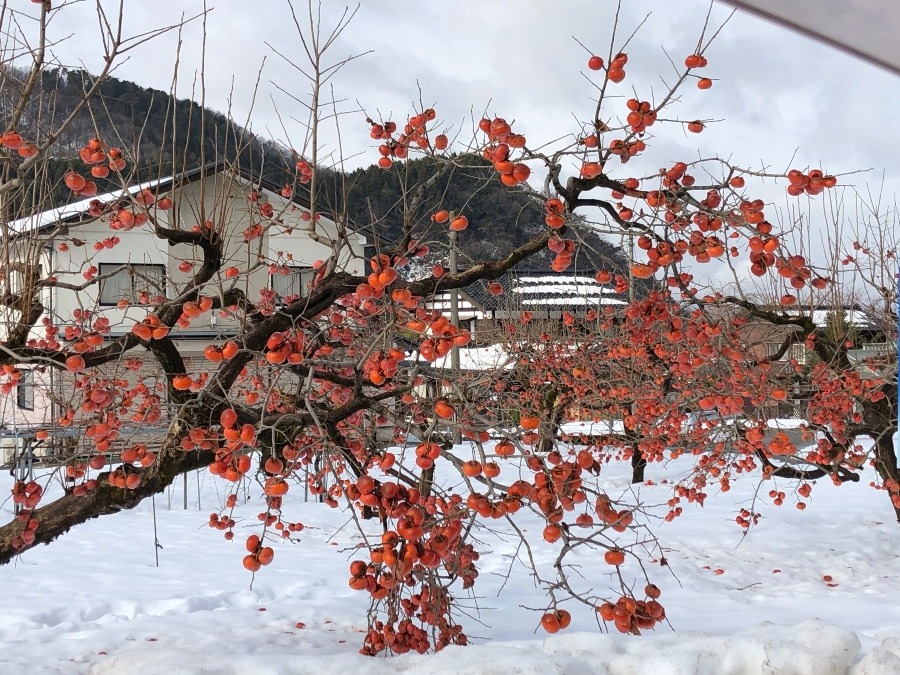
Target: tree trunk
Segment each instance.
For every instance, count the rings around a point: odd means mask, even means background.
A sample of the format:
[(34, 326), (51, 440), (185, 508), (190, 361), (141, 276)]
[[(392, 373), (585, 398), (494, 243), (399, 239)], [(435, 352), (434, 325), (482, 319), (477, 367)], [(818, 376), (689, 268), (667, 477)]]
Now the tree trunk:
[(634, 446), (631, 458), (632, 472), (632, 484), (643, 483), (645, 479), (645, 470), (647, 463), (646, 459), (638, 448)]
[(893, 438), (898, 429), (898, 388), (892, 381), (883, 385), (881, 389), (885, 396), (875, 401), (865, 402), (862, 407), (865, 427), (865, 433), (875, 438), (874, 455), (875, 468), (887, 491), (896, 518), (900, 523), (900, 470), (898, 470), (897, 451), (894, 446)]
[(30, 518), (38, 522), (33, 543), (17, 550), (12, 541), (24, 531), (26, 523), (18, 519), (12, 521), (0, 528), (0, 565), (8, 563), (17, 555), (39, 544), (48, 544), (72, 528), (91, 519), (133, 508), (146, 498), (163, 491), (182, 473), (207, 466), (216, 458), (213, 452), (195, 451), (168, 455), (157, 463), (158, 470), (142, 472), (142, 483), (135, 489), (123, 489), (112, 486), (106, 480), (107, 472), (99, 475), (97, 489), (79, 498), (71, 492), (32, 512)]
[(900, 470), (898, 470), (897, 458), (892, 435), (887, 429), (877, 440), (875, 444), (875, 467), (888, 492), (896, 518), (900, 523)]
[(554, 389), (550, 389), (544, 398), (543, 402), (546, 413), (547, 413), (548, 423), (546, 428), (542, 430), (540, 442), (538, 446), (538, 452), (543, 455), (547, 454), (555, 448), (557, 439), (559, 434), (559, 430), (564, 418), (565, 409), (564, 406), (559, 404), (559, 397), (558, 392)]

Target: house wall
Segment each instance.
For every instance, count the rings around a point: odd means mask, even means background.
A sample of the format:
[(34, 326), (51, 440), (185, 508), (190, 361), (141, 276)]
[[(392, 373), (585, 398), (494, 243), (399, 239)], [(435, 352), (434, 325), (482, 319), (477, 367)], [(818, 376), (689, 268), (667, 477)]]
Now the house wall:
[[(209, 220), (218, 225), (224, 223), (225, 249), (223, 270), (233, 265), (244, 271), (256, 262), (254, 270), (234, 281), (221, 277), (222, 288), (240, 287), (252, 302), (260, 300), (260, 291), (270, 285), (269, 264), (281, 264), (302, 267), (311, 266), (314, 261), (328, 257), (330, 248), (310, 238), (301, 219), (303, 210), (282, 196), (267, 190), (259, 191), (271, 203), (283, 224), (275, 224), (263, 237), (247, 242), (243, 232), (258, 220), (247, 197), (252, 187), (243, 179), (218, 172), (204, 180), (197, 180), (177, 189), (174, 209), (154, 212), (163, 227), (188, 229)], [(203, 258), (199, 248), (185, 244), (170, 245), (153, 233), (148, 224), (129, 231), (113, 231), (104, 221), (94, 221), (72, 229), (67, 238), (76, 237), (86, 243), (82, 246), (70, 246), (66, 253), (55, 249), (47, 253), (49, 267), (62, 283), (84, 284), (83, 274), (91, 266), (103, 264), (158, 264), (166, 267), (167, 298), (176, 297), (189, 286), (194, 271), (183, 272), (179, 268), (181, 261), (193, 261), (198, 268)], [(53, 289), (52, 310), (65, 322), (78, 307), (90, 308), (110, 321), (113, 334), (125, 332), (152, 311), (152, 307), (133, 305), (125, 309), (114, 307), (97, 307), (100, 286), (96, 284), (78, 292), (61, 288)], [(364, 270), (364, 237), (351, 234), (348, 250), (344, 251), (341, 263), (348, 271), (359, 273)], [(234, 320), (206, 315), (195, 323), (186, 333), (230, 332), (238, 327)], [(323, 218), (317, 224), (317, 234), (335, 237), (337, 229), (333, 221)], [(121, 243), (110, 249), (94, 250), (93, 244), (112, 236), (118, 236)]]
[[(310, 267), (317, 260), (329, 257), (331, 248), (311, 239), (307, 231), (308, 221), (302, 220), (303, 209), (281, 195), (260, 189), (260, 198), (273, 204), (276, 222), (263, 237), (247, 242), (243, 232), (259, 219), (247, 197), (253, 187), (245, 180), (222, 171), (174, 189), (175, 209), (153, 212), (162, 226), (188, 229), (207, 220), (223, 227), (226, 240), (224, 269), (232, 265), (246, 271), (255, 261), (254, 270), (233, 280), (220, 277), (221, 288), (240, 287), (252, 302), (260, 301), (260, 291), (270, 286), (270, 264)], [(107, 221), (97, 221), (76, 225), (38, 251), (22, 249), (16, 257), (33, 260), (39, 255), (45, 278), (52, 274), (60, 283), (79, 287), (87, 283), (84, 274), (92, 265), (99, 268), (100, 264), (157, 264), (166, 267), (166, 297), (176, 297), (188, 288), (192, 273), (179, 270), (182, 260), (201, 262), (202, 252), (187, 244), (171, 245), (154, 235), (149, 224), (126, 231), (112, 231)], [(35, 403), (33, 412), (17, 407), (15, 392), (0, 396), (0, 437), (5, 429), (38, 428), (54, 424), (62, 406), (73, 398), (72, 376), (56, 371), (51, 378), (49, 371), (35, 374)], [(83, 308), (109, 320), (111, 338), (126, 333), (153, 310), (153, 306), (98, 306), (99, 284), (76, 290), (59, 287), (43, 290), (41, 299), (47, 311), (59, 325), (71, 324), (75, 311)], [(196, 319), (187, 330), (175, 329), (172, 333), (188, 364), (188, 372), (194, 373), (211, 365), (202, 358), (202, 350), (209, 342), (224, 338), (238, 329), (237, 320), (212, 311)], [(361, 274), (365, 269), (365, 237), (351, 233), (339, 264), (349, 271)], [(142, 376), (156, 377), (154, 360), (148, 354), (140, 372), (125, 374), (130, 383)], [(336, 223), (323, 217), (316, 224), (317, 235), (337, 237)], [(115, 235), (121, 240), (115, 247), (95, 249), (93, 245)], [(37, 339), (45, 336), (40, 320), (31, 334)], [(32, 238), (21, 238), (20, 247), (34, 247)], [(213, 294), (216, 284), (209, 284), (203, 293)], [(55, 407), (50, 400), (51, 390), (59, 402)], [(65, 241), (69, 250), (60, 252), (59, 245)], [(112, 364), (120, 375), (123, 371), (119, 364)]]
[[(282, 221), (273, 225), (260, 238), (247, 242), (244, 237), (244, 231), (258, 220), (247, 198), (252, 187), (242, 179), (220, 173), (215, 176), (215, 183), (210, 186), (210, 181), (195, 181), (181, 190), (178, 207), (169, 214), (169, 225), (185, 228), (210, 220), (215, 224), (226, 222), (225, 234), (226, 240), (223, 270), (232, 266), (245, 270), (255, 265), (254, 272), (242, 276), (235, 282), (223, 279), (223, 288), (239, 287), (253, 303), (260, 301), (260, 291), (270, 285), (269, 266), (273, 264), (300, 267), (311, 267), (315, 261), (327, 258), (331, 253), (330, 247), (311, 238), (307, 231), (309, 223), (302, 220), (304, 210), (279, 194), (266, 190), (259, 190), (260, 200), (273, 204), (276, 219)], [(168, 274), (175, 293), (187, 287), (193, 272), (181, 272), (178, 267), (183, 260), (201, 262), (203, 253), (196, 247), (181, 244), (170, 247)], [(364, 256), (365, 239), (360, 235), (351, 235), (348, 247), (343, 250), (340, 265), (349, 272), (360, 273), (365, 269)], [(322, 217), (316, 224), (316, 234), (332, 239), (337, 237), (337, 227), (332, 220)], [(218, 331), (234, 330), (238, 326), (233, 319), (217, 316), (214, 320)], [(212, 326), (199, 322), (185, 333), (209, 331)]]

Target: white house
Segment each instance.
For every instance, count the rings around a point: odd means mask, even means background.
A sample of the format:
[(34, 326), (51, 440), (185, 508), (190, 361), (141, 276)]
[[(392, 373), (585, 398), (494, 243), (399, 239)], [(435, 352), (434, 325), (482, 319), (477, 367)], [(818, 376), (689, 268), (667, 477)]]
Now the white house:
[[(94, 215), (98, 203), (108, 211), (125, 206), (130, 213), (139, 213), (141, 208), (129, 208), (144, 194), (152, 194), (157, 201), (146, 209), (162, 227), (189, 230), (196, 227), (214, 227), (225, 238), (224, 259), (220, 276), (203, 289), (208, 296), (237, 286), (252, 303), (274, 303), (308, 293), (314, 261), (327, 259), (333, 252), (324, 240), (342, 240), (338, 265), (357, 274), (365, 270), (367, 238), (357, 231), (341, 232), (337, 224), (324, 213), (315, 220), (316, 239), (310, 235), (309, 203), (282, 193), (282, 187), (260, 181), (249, 173), (221, 163), (73, 203), (9, 224), (14, 238), (12, 257), (40, 258), (42, 279), (55, 278), (57, 284), (43, 289), (40, 295), (47, 313), (60, 326), (72, 325), (79, 312), (91, 311), (89, 322), (108, 321), (107, 341), (128, 332), (154, 309), (155, 300), (176, 297), (185, 290), (202, 261), (202, 251), (188, 244), (171, 245), (155, 234), (151, 224), (137, 224)], [(66, 375), (49, 367), (22, 366), (18, 384), (0, 399), (0, 463), (4, 463), (3, 445), (38, 428), (53, 428), (66, 401)], [(184, 328), (175, 327), (171, 333), (191, 372), (210, 367), (201, 354), (205, 346), (237, 332), (239, 317), (211, 310)], [(31, 333), (36, 340), (48, 337), (40, 320)], [(22, 273), (11, 274), (12, 291), (16, 293), (23, 282)], [(8, 325), (0, 322), (0, 342), (7, 337)], [(242, 272), (232, 279), (226, 273), (231, 266)], [(159, 200), (172, 199), (172, 206), (165, 210)], [(99, 283), (85, 285), (88, 279), (99, 279)], [(66, 345), (64, 333), (55, 337)]]

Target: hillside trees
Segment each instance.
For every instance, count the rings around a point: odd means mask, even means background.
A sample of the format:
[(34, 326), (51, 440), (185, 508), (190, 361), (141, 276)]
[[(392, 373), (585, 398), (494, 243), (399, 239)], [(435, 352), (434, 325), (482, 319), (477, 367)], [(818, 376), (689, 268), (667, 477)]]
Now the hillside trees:
[[(333, 116), (322, 87), (347, 61), (329, 51), (352, 12), (327, 27), (313, 13), (308, 25), (293, 14), (307, 60), (296, 69), (308, 87), (308, 136), (292, 160), (293, 177), (278, 193), (288, 200), (304, 192), (312, 199), (276, 203), (262, 188), (237, 179), (224, 185), (204, 174), (196, 183), (199, 201), (181, 204), (177, 181), (159, 193), (149, 188), (91, 205), (84, 221), (31, 228), (14, 196), (27, 172), (49, 156), (56, 135), (22, 136), (15, 106), (4, 122), (3, 235), (4, 275), (2, 365), (10, 392), (27, 367), (45, 368), (72, 383), (53, 426), (33, 430), (36, 441), (51, 441), (63, 430), (82, 430), (85, 442), (59, 451), (63, 489), (50, 482), (20, 481), (13, 490), (19, 514), (0, 528), (0, 563), (89, 520), (132, 507), (199, 467), (225, 480), (231, 492), (209, 525), (237, 539), (232, 513), (240, 485), (254, 484), (262, 502), (257, 531), (243, 540), (243, 566), (253, 574), (282, 555), (277, 540), (292, 540), (303, 527), (291, 514), (291, 500), (303, 484), (329, 506), (347, 508), (360, 526), (361, 551), (350, 564), (350, 585), (372, 600), (363, 653), (419, 651), (467, 642), (457, 602), (478, 577), (478, 528), (504, 518), (530, 544), (518, 518), (537, 518), (544, 541), (560, 546), (550, 575), (535, 572), (549, 599), (541, 625), (552, 633), (572, 621), (566, 602), (582, 602), (625, 633), (647, 630), (666, 618), (658, 588), (645, 578), (640, 551), (653, 543), (638, 505), (612, 498), (601, 489), (597, 476), (610, 456), (655, 458), (686, 451), (698, 456), (696, 481), (676, 497), (700, 502), (707, 475), (725, 481), (731, 465), (747, 471), (777, 455), (829, 468), (840, 479), (863, 461), (849, 437), (865, 423), (896, 427), (895, 384), (885, 379), (860, 381), (843, 357), (818, 338), (808, 320), (737, 295), (713, 294), (695, 282), (686, 264), (749, 260), (753, 273), (791, 286), (782, 303), (832, 284), (832, 274), (787, 249), (751, 184), (765, 177), (720, 159), (673, 163), (647, 175), (632, 175), (631, 167), (652, 151), (655, 133), (702, 133), (705, 123), (694, 105), (681, 117), (676, 94), (701, 82), (708, 38), (678, 66), (664, 95), (652, 101), (623, 97), (630, 55), (615, 49), (587, 61), (597, 100), (571, 138), (545, 146), (530, 139), (541, 130), (518, 129), (513, 110), (481, 119), (471, 144), (452, 148), (436, 110), (424, 107), (403, 118), (371, 120), (342, 132), (369, 134), (380, 168), (405, 185), (399, 201), (363, 194), (370, 218), (349, 220), (355, 176), (320, 174), (319, 126)], [(427, 303), (435, 293), (498, 277), (513, 266), (547, 249), (555, 274), (572, 269), (583, 245), (581, 229), (635, 239), (641, 254), (628, 271), (599, 269), (597, 279), (626, 291), (633, 280), (657, 277), (666, 285), (620, 308), (594, 308), (590, 328), (564, 344), (547, 334), (555, 354), (515, 391), (480, 392), (433, 364), (472, 337)], [(820, 355), (819, 393), (809, 402), (817, 427), (832, 436), (811, 459), (773, 451), (760, 426), (735, 426), (736, 439), (726, 448), (715, 424), (685, 424), (697, 408), (726, 416), (778, 396), (763, 359), (748, 358), (739, 341), (743, 319), (714, 312), (719, 305), (738, 307), (745, 316), (793, 328), (782, 345), (805, 342)], [(467, 211), (467, 195), (492, 179), (539, 205), (543, 227), (496, 258), (474, 249), (467, 268), (405, 279), (403, 269), (482, 215)], [(135, 284), (146, 290), (136, 304), (101, 305), (102, 286), (119, 271), (101, 272), (89, 252), (117, 246), (133, 231), (150, 236), (175, 260), (165, 281), (129, 266)], [(571, 387), (570, 405), (594, 406), (607, 420), (625, 419), (626, 441), (556, 442), (556, 426), (536, 394), (550, 376)], [(91, 197), (94, 166), (110, 166), (124, 188), (130, 159), (108, 139), (89, 137), (63, 180), (75, 197)], [(296, 231), (323, 252), (296, 293), (276, 297), (273, 278), (290, 273), (292, 261), (276, 246)], [(610, 594), (569, 574), (567, 559), (589, 551), (618, 589)], [(203, 369), (193, 359), (189, 330), (214, 312), (230, 331), (218, 340), (202, 342)], [(470, 171), (472, 152), (489, 163), (460, 194), (447, 187), (438, 198), (426, 189), (454, 173)], [(835, 177), (808, 170), (779, 177), (812, 196), (834, 187)], [(375, 255), (361, 255), (356, 234), (375, 232), (391, 211), (392, 241), (372, 240)], [(47, 311), (47, 291), (73, 292), (79, 299), (78, 312)], [(896, 497), (896, 467), (882, 451), (884, 436), (876, 444), (884, 484)], [(131, 442), (135, 425), (159, 433), (151, 444)], [(112, 232), (91, 242), (78, 237), (98, 224)], [(389, 426), (394, 444), (378, 444), (374, 430)], [(538, 361), (546, 355), (527, 343), (520, 359)], [(33, 53), (35, 79), (47, 66), (39, 50)], [(589, 371), (590, 388), (580, 386), (576, 368)], [(26, 84), (19, 93), (23, 105), (34, 92)], [(250, 220), (229, 219), (238, 207)], [(451, 443), (456, 430), (467, 443)]]
[[(350, 188), (347, 195), (347, 211), (354, 222), (372, 222), (373, 230), (381, 241), (392, 242), (402, 239), (404, 218), (410, 215), (399, 205), (412, 198), (422, 184), (426, 187), (417, 204), (418, 213), (429, 216), (440, 210), (442, 204), (459, 204), (470, 222), (465, 234), (459, 237), (460, 266), (464, 268), (486, 258), (509, 252), (545, 230), (543, 202), (521, 189), (510, 189), (497, 179), (491, 163), (476, 153), (456, 155), (449, 170), (435, 172), (445, 158), (422, 157), (404, 162), (400, 171), (386, 171), (374, 166), (352, 172), (347, 178)], [(627, 276), (627, 260), (618, 249), (587, 227), (580, 227), (576, 234), (580, 243), (574, 267), (585, 270), (607, 269)], [(449, 245), (445, 237), (436, 237), (430, 243), (431, 259), (447, 264)], [(528, 259), (527, 265), (537, 269), (549, 265), (555, 254), (545, 248)], [(410, 234), (417, 239), (426, 238), (433, 225), (428, 218), (419, 218)], [(428, 181), (435, 174), (437, 179)]]
[[(179, 99), (172, 93), (151, 89), (103, 73), (96, 75), (85, 70), (55, 66), (51, 62), (34, 83), (16, 130), (25, 137), (39, 137), (46, 128), (58, 127), (57, 137), (41, 163), (41, 173), (27, 181), (49, 193), (42, 196), (25, 191), (20, 198), (25, 212), (59, 206), (71, 200), (72, 194), (62, 183), (62, 178), (88, 137), (107, 138), (126, 151), (130, 159), (126, 183), (153, 180), (173, 166), (197, 167), (220, 161), (228, 161), (258, 172), (269, 181), (280, 182), (290, 175), (294, 160), (284, 147), (255, 135), (225, 114), (204, 108), (196, 101)], [(30, 72), (15, 65), (4, 65), (0, 70), (0, 109), (8, 113), (22, 97)], [(110, 176), (92, 176), (100, 194), (121, 187), (122, 177), (114, 173)]]

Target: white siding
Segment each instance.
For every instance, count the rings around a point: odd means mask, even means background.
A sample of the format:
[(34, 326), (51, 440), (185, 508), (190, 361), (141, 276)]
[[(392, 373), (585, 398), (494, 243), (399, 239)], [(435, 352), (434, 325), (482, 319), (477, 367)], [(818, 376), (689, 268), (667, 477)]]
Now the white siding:
[[(270, 285), (270, 264), (309, 267), (317, 260), (327, 258), (332, 249), (311, 239), (306, 229), (309, 223), (302, 220), (303, 209), (279, 194), (263, 189), (262, 198), (270, 202), (280, 223), (271, 225), (271, 231), (248, 243), (244, 237), (244, 230), (259, 220), (248, 199), (251, 188), (250, 182), (221, 171), (176, 189), (175, 208), (169, 211), (152, 210), (162, 226), (188, 229), (209, 220), (224, 227), (226, 240), (224, 269), (232, 265), (246, 271), (251, 262), (258, 263), (253, 272), (234, 281), (222, 277), (218, 280), (225, 289), (237, 284), (254, 304), (260, 300), (260, 291)], [(183, 260), (202, 261), (202, 252), (184, 244), (172, 246), (154, 234), (148, 223), (127, 231), (111, 229), (108, 222), (97, 220), (71, 227), (65, 235), (43, 243), (47, 246), (40, 256), (45, 278), (51, 274), (61, 283), (80, 287), (86, 283), (84, 273), (92, 266), (129, 264), (162, 265), (166, 271), (166, 293), (169, 299), (175, 297), (187, 288), (193, 273), (181, 271), (178, 267)], [(125, 308), (98, 305), (99, 285), (93, 284), (82, 290), (56, 288), (43, 291), (42, 302), (57, 324), (70, 323), (76, 309), (87, 309), (109, 320), (113, 336), (130, 331), (133, 324), (142, 320), (153, 307), (134, 305)], [(50, 402), (46, 395), (50, 388), (50, 373), (36, 374), (34, 411), (17, 409), (15, 393), (0, 396), (0, 424), (36, 427), (52, 423)], [(223, 319), (214, 311), (195, 320), (187, 331), (172, 331), (185, 337), (233, 332), (238, 327), (233, 319)], [(366, 268), (364, 257), (365, 237), (351, 233), (339, 264), (349, 271), (362, 274)], [(322, 217), (316, 225), (316, 232), (326, 237), (336, 237), (337, 228), (334, 222)], [(194, 343), (178, 341), (185, 354), (199, 355), (208, 338)], [(95, 249), (94, 244), (116, 236), (121, 241), (112, 248)], [(18, 242), (23, 249), (18, 255), (25, 256), (24, 246), (34, 251), (34, 238), (22, 238)], [(37, 338), (45, 337), (40, 320), (31, 334)], [(205, 294), (214, 294), (214, 287), (206, 286)], [(67, 242), (68, 250), (60, 252), (59, 245)], [(59, 382), (54, 381), (54, 388), (61, 395)], [(48, 220), (39, 215), (36, 222)], [(9, 329), (0, 325), (0, 333)], [(74, 238), (83, 245), (73, 245)]]

